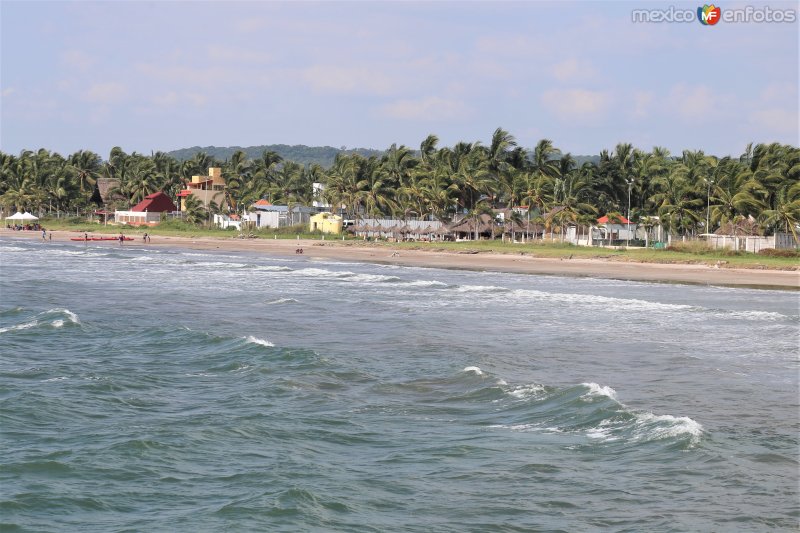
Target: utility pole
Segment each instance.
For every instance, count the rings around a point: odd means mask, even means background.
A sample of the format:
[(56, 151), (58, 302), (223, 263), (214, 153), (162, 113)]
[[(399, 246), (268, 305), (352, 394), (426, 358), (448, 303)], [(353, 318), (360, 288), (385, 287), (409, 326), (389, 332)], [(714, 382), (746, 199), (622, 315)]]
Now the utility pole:
[(710, 180), (706, 178), (703, 179), (707, 185), (707, 215), (705, 231), (708, 234), (710, 234), (710, 187), (714, 184), (714, 180)]
[(629, 247), (630, 235), (630, 218), (631, 192), (634, 181), (633, 178), (627, 178), (626, 181), (628, 185), (628, 199), (627, 222), (627, 231), (626, 248)]

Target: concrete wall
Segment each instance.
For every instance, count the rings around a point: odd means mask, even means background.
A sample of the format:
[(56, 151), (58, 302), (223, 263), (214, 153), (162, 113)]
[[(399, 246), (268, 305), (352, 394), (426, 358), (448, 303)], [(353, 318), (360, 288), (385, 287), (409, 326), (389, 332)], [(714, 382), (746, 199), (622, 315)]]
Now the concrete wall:
[(781, 249), (788, 249), (795, 248), (799, 245), (791, 234), (779, 233), (769, 237), (751, 236), (711, 235), (706, 237), (708, 243), (715, 249), (727, 249), (757, 253), (762, 250), (770, 248)]

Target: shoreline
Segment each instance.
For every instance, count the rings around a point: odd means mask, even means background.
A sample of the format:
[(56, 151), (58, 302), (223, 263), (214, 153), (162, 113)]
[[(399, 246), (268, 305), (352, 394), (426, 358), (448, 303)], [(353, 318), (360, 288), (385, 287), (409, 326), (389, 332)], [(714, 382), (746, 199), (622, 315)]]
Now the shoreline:
[[(200, 237), (196, 238), (154, 235), (150, 243), (145, 244), (139, 235), (121, 246), (158, 247), (167, 246), (200, 250), (262, 253), (280, 256), (294, 256), (296, 249), (303, 248), (303, 256), (311, 259), (361, 262), (425, 268), (436, 268), (537, 275), (551, 275), (569, 277), (581, 277), (649, 282), (703, 285), (780, 290), (800, 290), (800, 271), (720, 268), (697, 264), (627, 262), (596, 259), (580, 259), (540, 258), (531, 256), (496, 253), (467, 254), (451, 251), (413, 250), (357, 243), (353, 242), (281, 239), (277, 240)], [(11, 231), (4, 228), (0, 233), (1, 240), (41, 240), (41, 233), (34, 231)], [(75, 232), (57, 231), (52, 241), (46, 241), (41, 244), (54, 242), (80, 245), (82, 241), (70, 241), (72, 237), (80, 235)], [(120, 246), (115, 241), (94, 241), (93, 243), (108, 246)]]

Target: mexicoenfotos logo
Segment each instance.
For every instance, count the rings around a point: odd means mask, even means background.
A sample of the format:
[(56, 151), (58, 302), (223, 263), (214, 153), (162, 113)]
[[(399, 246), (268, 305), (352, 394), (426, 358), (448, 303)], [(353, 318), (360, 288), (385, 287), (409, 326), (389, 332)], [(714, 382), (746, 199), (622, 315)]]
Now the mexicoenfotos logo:
[(697, 17), (699, 22), (704, 25), (714, 25), (718, 23), (721, 18), (721, 8), (715, 7), (712, 3), (710, 6), (706, 5), (697, 8)]
[(689, 23), (696, 20), (705, 26), (713, 26), (722, 21), (726, 23), (795, 23), (798, 19), (798, 9), (774, 9), (769, 6), (758, 7), (748, 6), (741, 8), (723, 10), (719, 7), (707, 4), (697, 8), (696, 12), (690, 9), (681, 9), (674, 6), (658, 9), (636, 9), (631, 11), (633, 23)]

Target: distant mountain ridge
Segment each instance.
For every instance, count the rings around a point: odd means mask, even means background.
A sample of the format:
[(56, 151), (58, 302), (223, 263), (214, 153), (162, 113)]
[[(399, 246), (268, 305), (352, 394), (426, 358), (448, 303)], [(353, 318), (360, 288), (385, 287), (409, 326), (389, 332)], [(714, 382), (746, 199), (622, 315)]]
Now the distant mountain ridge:
[[(170, 151), (167, 154), (181, 161), (188, 160), (195, 156), (198, 152), (202, 152), (218, 160), (223, 161), (230, 159), (233, 153), (240, 150), (244, 152), (249, 159), (258, 159), (265, 150), (275, 152), (287, 161), (292, 161), (304, 165), (318, 164), (326, 169), (331, 167), (337, 154), (342, 153), (351, 154), (356, 153), (365, 157), (375, 156), (381, 158), (387, 151), (367, 148), (336, 148), (329, 146), (315, 146), (274, 144), (245, 147), (236, 146), (226, 147), (207, 146), (203, 147), (197, 146)], [(600, 160), (600, 155), (573, 155), (577, 167), (586, 162), (598, 164)]]
[(171, 156), (182, 161), (194, 157), (196, 153), (203, 152), (210, 156), (222, 161), (230, 159), (234, 152), (241, 150), (251, 159), (259, 158), (265, 150), (274, 152), (281, 156), (284, 160), (291, 161), (304, 165), (318, 164), (325, 168), (329, 168), (333, 164), (335, 157), (338, 153), (356, 153), (365, 157), (375, 156), (380, 158), (386, 151), (364, 148), (336, 148), (328, 146), (317, 146), (295, 145), (276, 144), (245, 147), (236, 146), (228, 147), (217, 147), (213, 146), (201, 147), (197, 146), (166, 152)]

